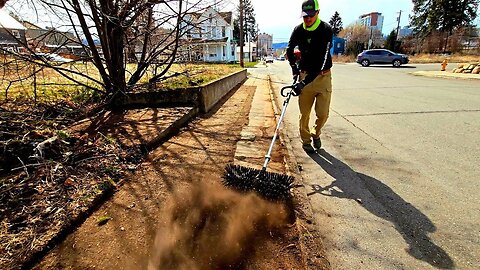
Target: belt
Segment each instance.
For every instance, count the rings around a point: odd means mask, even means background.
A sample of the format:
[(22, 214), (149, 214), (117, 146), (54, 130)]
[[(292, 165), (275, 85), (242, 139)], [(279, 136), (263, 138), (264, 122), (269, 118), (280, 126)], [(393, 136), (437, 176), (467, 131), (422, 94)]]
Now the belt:
[(327, 70), (323, 70), (319, 72), (319, 75), (324, 75), (330, 73), (331, 70), (329, 69), (325, 69)]

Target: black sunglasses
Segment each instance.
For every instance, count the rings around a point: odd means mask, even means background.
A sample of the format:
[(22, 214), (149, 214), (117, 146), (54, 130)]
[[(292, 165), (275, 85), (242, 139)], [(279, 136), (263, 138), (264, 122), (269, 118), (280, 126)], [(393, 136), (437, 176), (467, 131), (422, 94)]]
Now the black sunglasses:
[(312, 14), (314, 15), (306, 15), (302, 17), (304, 18), (310, 18), (314, 17), (317, 13)]

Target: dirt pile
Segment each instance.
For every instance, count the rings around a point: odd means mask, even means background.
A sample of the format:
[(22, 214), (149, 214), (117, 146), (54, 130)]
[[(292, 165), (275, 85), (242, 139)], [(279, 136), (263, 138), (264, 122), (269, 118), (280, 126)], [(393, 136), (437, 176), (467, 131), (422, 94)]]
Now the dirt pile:
[(287, 210), (284, 205), (265, 201), (252, 193), (246, 195), (231, 191), (215, 184), (207, 184), (203, 183), (189, 190), (180, 190), (170, 198), (162, 212), (163, 219), (157, 234), (152, 258), (148, 269), (218, 269), (239, 268), (244, 263), (243, 256), (252, 252), (254, 248), (251, 243), (258, 239), (263, 238), (287, 225)]

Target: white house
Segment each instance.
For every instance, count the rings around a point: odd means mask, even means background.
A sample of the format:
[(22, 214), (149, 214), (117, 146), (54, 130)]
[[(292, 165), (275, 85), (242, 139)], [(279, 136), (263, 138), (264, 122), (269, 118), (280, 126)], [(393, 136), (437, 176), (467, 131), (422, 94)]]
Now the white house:
[(181, 37), (183, 46), (179, 54), (181, 59), (188, 61), (223, 62), (230, 62), (236, 60), (235, 49), (235, 43), (233, 39), (233, 19), (232, 12), (220, 12), (210, 7), (202, 13), (192, 13), (187, 15), (185, 19), (189, 24), (184, 23), (182, 27), (186, 28), (186, 33)]
[(12, 52), (23, 52), (25, 48), (23, 47), (26, 42), (25, 34), (26, 28), (19, 22), (15, 19), (9, 15), (7, 11), (3, 9), (0, 9), (0, 44), (1, 52), (9, 51)]
[[(245, 46), (243, 48), (243, 52), (244, 56), (243, 57), (244, 61), (257, 61), (257, 43), (255, 42), (245, 42)], [(239, 59), (240, 59), (240, 46), (237, 46), (236, 49), (236, 58)]]

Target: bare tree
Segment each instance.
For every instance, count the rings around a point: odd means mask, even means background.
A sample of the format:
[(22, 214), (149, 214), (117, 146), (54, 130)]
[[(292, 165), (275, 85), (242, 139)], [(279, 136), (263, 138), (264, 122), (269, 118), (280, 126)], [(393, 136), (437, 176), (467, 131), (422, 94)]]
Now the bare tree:
[[(64, 64), (55, 64), (43, 58), (37, 59), (31, 58), (38, 54), (47, 39), (52, 38), (52, 33), (47, 33), (26, 41), (17, 40), (29, 51), (25, 54), (13, 53), (15, 57), (53, 69), (74, 83), (87, 87), (101, 94), (105, 104), (109, 104), (118, 94), (127, 91), (141, 80), (146, 74), (150, 66), (155, 65), (157, 73), (149, 77), (150, 85), (163, 79), (176, 59), (176, 53), (182, 44), (181, 38), (193, 23), (187, 20), (189, 14), (200, 12), (209, 6), (212, 1), (190, 0), (136, 0), (128, 1), (106, 0), (25, 0), (8, 2), (19, 18), (32, 18), (26, 12), (33, 9), (36, 13), (34, 19), (50, 23), (53, 30), (65, 40), (49, 52), (58, 52), (73, 47), (81, 48), (81, 53), (77, 55), (76, 62), (91, 62), (96, 69), (95, 76), (71, 68)], [(127, 63), (133, 61), (137, 63), (136, 67), (132, 69), (127, 69)]]
[(339, 33), (339, 37), (344, 38), (347, 43), (346, 47), (347, 54), (351, 54), (355, 55), (361, 52), (365, 47), (369, 40), (370, 32), (365, 26), (357, 24), (353, 24), (346, 27)]

